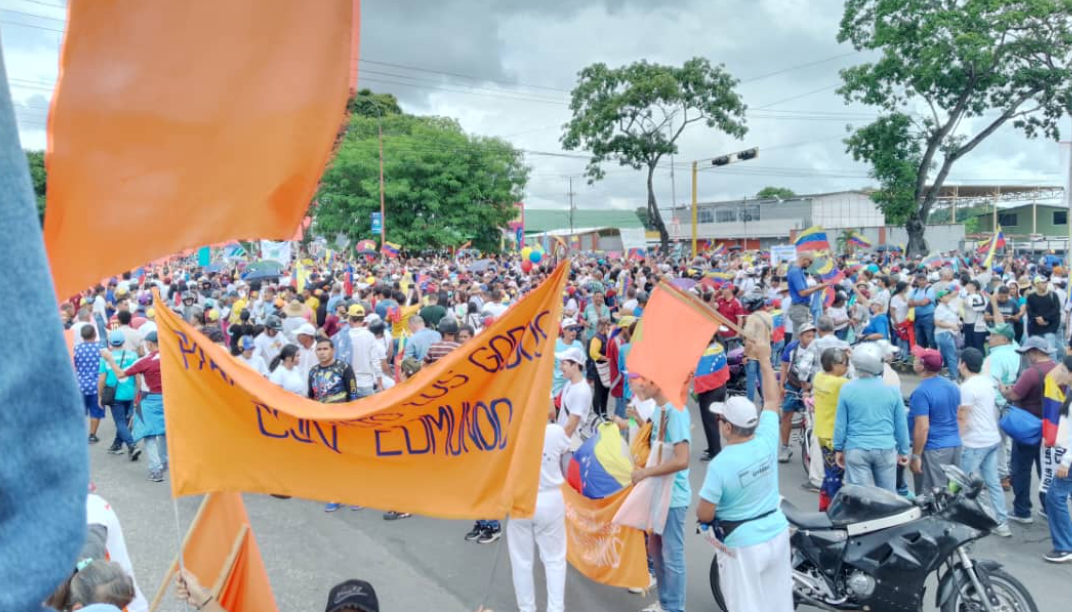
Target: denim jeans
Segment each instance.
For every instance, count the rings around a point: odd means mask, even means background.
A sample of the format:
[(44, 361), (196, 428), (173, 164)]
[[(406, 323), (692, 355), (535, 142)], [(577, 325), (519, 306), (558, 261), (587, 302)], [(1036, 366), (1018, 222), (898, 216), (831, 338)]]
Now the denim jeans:
[(936, 341), (938, 349), (942, 357), (943, 363), (948, 370), (947, 377), (955, 383), (958, 377), (958, 357), (955, 338), (953, 333), (947, 333), (943, 332), (936, 335)]
[(148, 469), (150, 473), (163, 471), (168, 467), (168, 458), (166, 440), (166, 435), (145, 436), (145, 449), (148, 460)]
[(896, 476), (897, 454), (895, 449), (878, 450), (850, 449), (845, 451), (845, 470), (844, 483), (868, 486), (875, 486), (896, 493)]
[[(1036, 475), (1041, 476), (1040, 442), (1032, 445), (1022, 444), (1013, 439), (1010, 468), (1010, 472), (1014, 496), (1013, 515), (1019, 517), (1030, 517), (1032, 508), (1031, 495), (1032, 473), (1032, 466), (1034, 466)], [(1044, 506), (1044, 498), (1040, 495), (1040, 505)]]
[(1048, 491), (1045, 504), (1053, 548), (1059, 551), (1072, 551), (1072, 518), (1069, 513), (1068, 497), (1072, 494), (1072, 478), (1061, 479), (1054, 477)]
[(762, 398), (761, 390), (758, 387), (760, 376), (760, 372), (759, 361), (752, 359), (748, 359), (745, 364), (746, 384), (746, 395), (749, 401), (756, 402), (756, 396)]
[(356, 392), (357, 398), (359, 399), (373, 395), (375, 391), (374, 387), (357, 387)]
[(116, 400), (110, 407), (110, 411), (115, 423), (116, 431), (112, 446), (119, 446), (125, 443), (128, 447), (132, 447), (134, 443), (128, 424), (130, 418), (133, 412), (133, 404), (132, 400), (120, 401)]
[(5, 449), (0, 468), (0, 610), (37, 610), (59, 583), (72, 575), (75, 559), (85, 539), (88, 462), (84, 408), (64, 339), (45, 248), (24, 152), (20, 144), (2, 54), (0, 50), (0, 260), (6, 263), (0, 270), (0, 310), (4, 311), (8, 346), (19, 347), (17, 357), (6, 357), (0, 372), (0, 448)]
[(917, 345), (924, 348), (936, 348), (934, 331), (934, 323), (933, 314), (929, 315), (917, 315), (914, 322), (916, 341)]
[(1000, 523), (1005, 523), (1008, 515), (1005, 496), (1000, 481), (998, 470), (998, 457), (1001, 444), (999, 443), (992, 446), (983, 448), (976, 448), (962, 447), (960, 466), (967, 474), (976, 474), (982, 478), (990, 495), (991, 504)]
[(659, 600), (665, 612), (684, 612), (686, 600), (686, 579), (684, 529), (687, 507), (670, 507), (668, 513), (665, 527), (662, 535), (652, 533), (649, 540), (649, 552), (652, 558), (655, 576), (658, 584)]
[(628, 405), (628, 400), (624, 397), (614, 397), (614, 414), (620, 418), (626, 419), (626, 413)]
[(479, 520), (475, 522), (482, 529), (499, 530), (501, 527), (499, 520)]

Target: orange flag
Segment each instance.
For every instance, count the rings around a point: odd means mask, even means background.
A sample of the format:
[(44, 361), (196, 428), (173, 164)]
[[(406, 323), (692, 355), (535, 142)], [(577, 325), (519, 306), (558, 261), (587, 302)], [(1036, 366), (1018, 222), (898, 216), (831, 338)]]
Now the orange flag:
[(644, 533), (636, 529), (613, 524), (612, 519), (633, 488), (629, 487), (611, 496), (601, 499), (592, 499), (582, 496), (567, 484), (561, 487), (564, 498), (566, 511), (567, 561), (582, 574), (598, 583), (627, 588), (647, 588), (649, 581)]
[[(311, 201), (343, 117), (351, 76), (351, 56), (356, 57), (357, 3), (353, 0), (253, 0), (154, 2), (139, 0), (100, 0), (69, 3), (69, 19), (60, 62), (60, 76), (49, 116), (48, 167), (49, 183), (44, 235), (58, 296), (72, 295), (104, 278), (172, 253), (234, 238), (290, 238)], [(105, 245), (118, 231), (122, 239), (111, 248)]]
[(681, 409), (686, 405), (688, 378), (694, 373), (699, 360), (712, 337), (722, 324), (740, 333), (740, 328), (734, 323), (727, 320), (696, 297), (661, 280), (652, 294), (634, 333), (626, 365), (628, 373), (642, 375), (658, 385), (673, 403)]
[(554, 360), (553, 350), (563, 303), (560, 297), (568, 277), (569, 263), (562, 263), (547, 280), (470, 341), (394, 388), (347, 404), (322, 404), (283, 390), (233, 358), (225, 348), (212, 343), (167, 308), (156, 309), (173, 495), (177, 496), (217, 491), (242, 491), (279, 494), (450, 518), (527, 517), (534, 511)]

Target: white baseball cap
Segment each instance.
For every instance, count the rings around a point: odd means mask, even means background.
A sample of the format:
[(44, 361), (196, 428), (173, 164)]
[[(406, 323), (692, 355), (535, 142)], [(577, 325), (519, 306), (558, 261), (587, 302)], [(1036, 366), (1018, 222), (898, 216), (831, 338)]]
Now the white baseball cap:
[(759, 421), (758, 411), (754, 403), (743, 396), (731, 396), (726, 402), (713, 404), (711, 410), (712, 412), (721, 416), (730, 423), (738, 427), (745, 428), (755, 427)]
[(301, 335), (316, 336), (316, 329), (309, 323), (304, 323), (295, 330), (295, 336)]
[(586, 360), (585, 356), (582, 350), (574, 346), (571, 346), (564, 351), (555, 353), (556, 359), (572, 361), (581, 365), (585, 364)]
[(571, 327), (575, 327), (579, 325), (575, 318), (568, 317), (564, 318), (561, 325), (562, 329), (567, 329)]

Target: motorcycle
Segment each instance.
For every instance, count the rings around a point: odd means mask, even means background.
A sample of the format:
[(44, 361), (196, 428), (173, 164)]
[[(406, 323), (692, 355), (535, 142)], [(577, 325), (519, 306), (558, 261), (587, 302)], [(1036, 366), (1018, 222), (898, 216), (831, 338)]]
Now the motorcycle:
[[(985, 486), (979, 478), (973, 479), (954, 465), (942, 466), (950, 484), (912, 501), (879, 488), (845, 485), (833, 499), (827, 513), (803, 511), (784, 499), (780, 508), (790, 523), (794, 605), (811, 605), (822, 610), (881, 610), (895, 612), (918, 612), (923, 608), (926, 579), (934, 572), (940, 573), (935, 602), (941, 612), (1034, 612), (1038, 610), (1027, 588), (995, 561), (971, 559), (969, 544), (986, 536), (998, 523), (990, 505), (979, 500)], [(717, 604), (726, 611), (719, 583), (717, 555), (710, 568), (710, 585)]]

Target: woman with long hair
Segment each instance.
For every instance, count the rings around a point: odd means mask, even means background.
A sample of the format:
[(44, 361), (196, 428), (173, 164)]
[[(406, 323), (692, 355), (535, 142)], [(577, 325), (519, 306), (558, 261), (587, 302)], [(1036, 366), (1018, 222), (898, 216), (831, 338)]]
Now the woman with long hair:
[(270, 365), (269, 381), (287, 391), (304, 396), (308, 393), (308, 381), (302, 375), (298, 366), (299, 346), (292, 344), (288, 344), (282, 348), (279, 354), (272, 361)]

